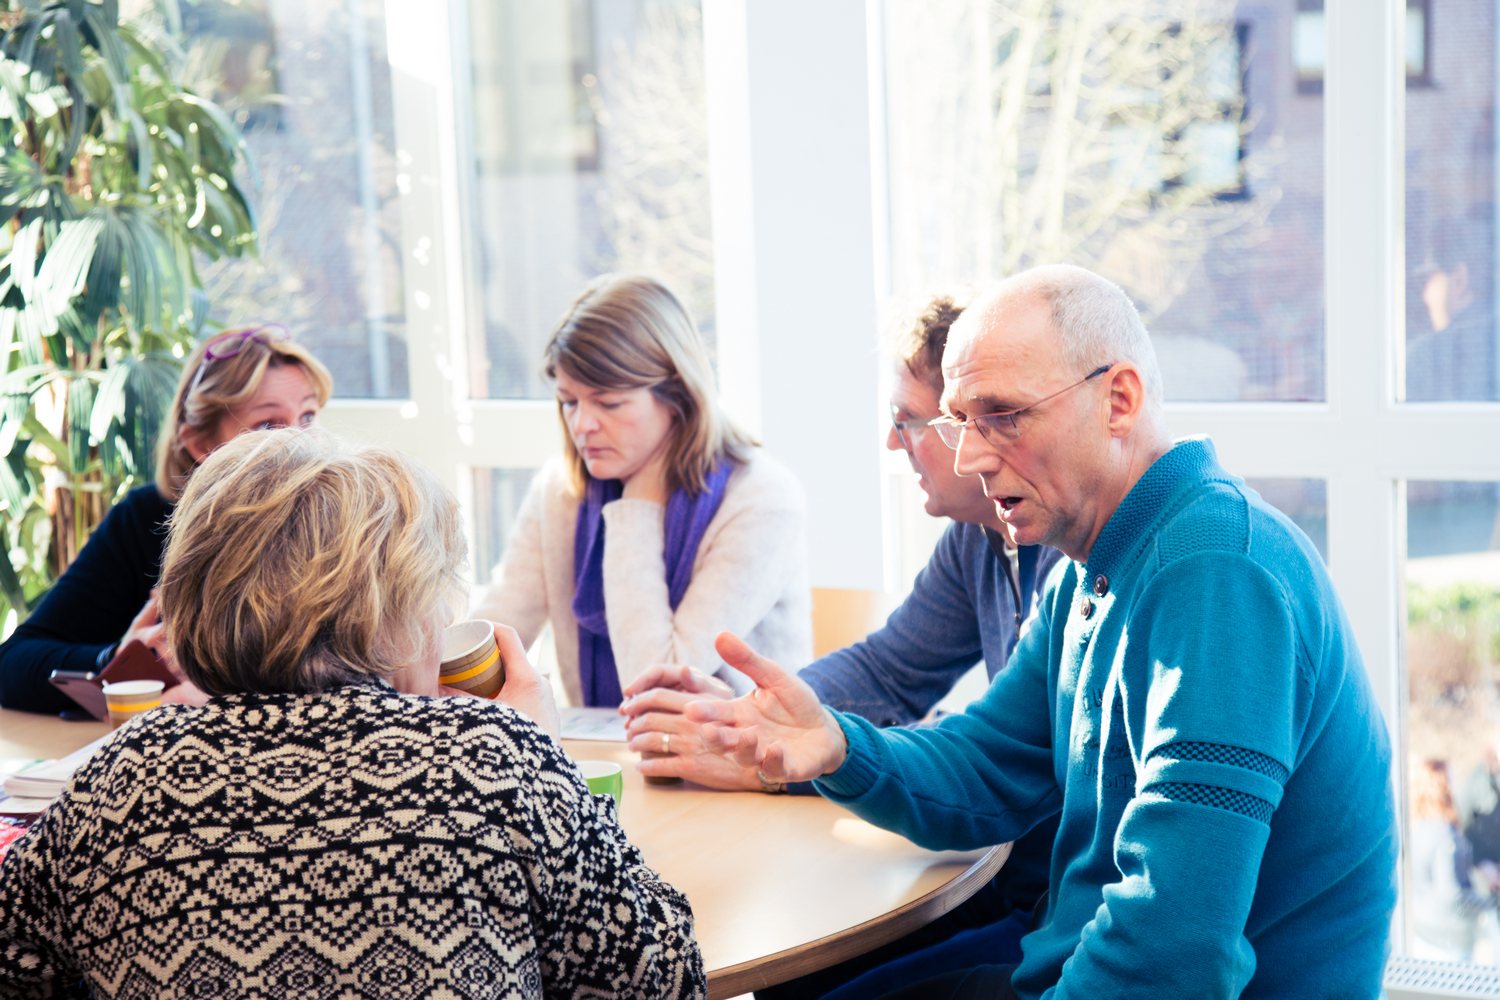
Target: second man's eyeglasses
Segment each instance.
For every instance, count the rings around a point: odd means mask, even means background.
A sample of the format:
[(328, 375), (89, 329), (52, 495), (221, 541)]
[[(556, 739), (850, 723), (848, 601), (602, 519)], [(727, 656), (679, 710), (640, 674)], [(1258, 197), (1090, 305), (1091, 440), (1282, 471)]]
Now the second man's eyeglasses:
[(944, 419), (942, 416), (924, 419), (915, 418), (904, 420), (900, 418), (900, 408), (894, 403), (890, 406), (891, 411), (892, 423), (904, 448), (909, 450), (913, 448), (912, 440), (907, 437), (907, 431), (913, 431), (933, 425)]

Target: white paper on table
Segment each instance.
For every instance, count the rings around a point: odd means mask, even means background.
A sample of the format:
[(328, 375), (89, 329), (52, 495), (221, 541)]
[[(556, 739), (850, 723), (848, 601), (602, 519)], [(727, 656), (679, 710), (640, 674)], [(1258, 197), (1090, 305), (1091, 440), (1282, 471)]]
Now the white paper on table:
[(12, 796), (0, 796), (0, 815), (15, 816), (21, 816), (38, 815), (44, 811), (55, 799), (41, 798), (23, 798)]
[(100, 748), (111, 739), (114, 733), (110, 732), (63, 758), (53, 761), (42, 761), (17, 773), (6, 776), (3, 781), (4, 791), (14, 798), (49, 800), (62, 792), (75, 771), (87, 763)]
[(562, 735), (564, 739), (579, 740), (624, 742), (628, 741), (625, 727), (626, 721), (616, 708), (598, 707), (560, 708)]

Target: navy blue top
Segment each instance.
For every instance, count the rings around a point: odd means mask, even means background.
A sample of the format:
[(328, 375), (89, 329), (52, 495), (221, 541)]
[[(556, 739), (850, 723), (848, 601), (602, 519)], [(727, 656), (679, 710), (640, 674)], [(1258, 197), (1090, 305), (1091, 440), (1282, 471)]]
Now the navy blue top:
[(78, 707), (48, 680), (53, 669), (95, 671), (101, 652), (118, 642), (148, 599), (158, 579), (167, 536), (164, 523), (174, 507), (151, 484), (133, 490), (110, 510), (65, 574), (53, 586), (35, 610), (0, 648), (0, 707), (50, 713)]

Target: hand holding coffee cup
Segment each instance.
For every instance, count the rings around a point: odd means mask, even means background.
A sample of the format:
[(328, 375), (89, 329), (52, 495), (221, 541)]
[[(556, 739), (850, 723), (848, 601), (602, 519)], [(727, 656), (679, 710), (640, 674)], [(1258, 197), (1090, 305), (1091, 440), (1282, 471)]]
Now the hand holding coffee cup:
[(443, 635), (444, 647), (439, 679), (440, 684), (482, 698), (492, 698), (499, 693), (505, 681), (505, 671), (491, 622), (474, 619), (457, 623), (445, 629)]
[[(508, 626), (481, 620), (473, 620), (449, 627), (444, 634), (444, 656), (439, 664), (437, 693), (444, 696), (468, 696), (484, 698), (508, 704), (534, 722), (553, 739), (561, 740), (561, 725), (550, 681), (531, 664), (517, 632)], [(490, 655), (495, 655), (495, 663), (489, 663)], [(479, 626), (487, 631), (482, 636)], [(450, 641), (448, 633), (456, 633)]]

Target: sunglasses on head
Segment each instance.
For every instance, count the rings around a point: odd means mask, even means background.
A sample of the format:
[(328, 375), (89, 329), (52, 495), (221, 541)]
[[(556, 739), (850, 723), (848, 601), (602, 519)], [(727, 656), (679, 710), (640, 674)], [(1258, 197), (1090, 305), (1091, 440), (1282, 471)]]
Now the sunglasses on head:
[(195, 391), (211, 362), (235, 356), (242, 351), (248, 341), (253, 340), (267, 346), (286, 341), (290, 335), (286, 327), (278, 323), (271, 323), (218, 334), (209, 340), (200, 364), (187, 394), (188, 397)]

